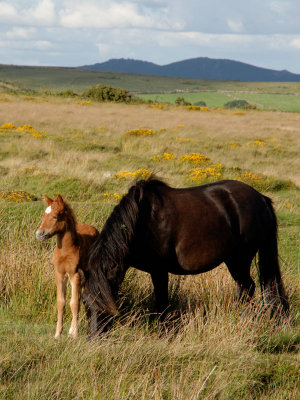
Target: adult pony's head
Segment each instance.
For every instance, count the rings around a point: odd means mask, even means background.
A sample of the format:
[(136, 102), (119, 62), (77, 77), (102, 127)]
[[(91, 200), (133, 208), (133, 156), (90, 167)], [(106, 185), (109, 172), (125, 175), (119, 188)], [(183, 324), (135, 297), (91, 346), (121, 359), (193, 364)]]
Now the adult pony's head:
[(89, 277), (86, 283), (84, 297), (90, 308), (96, 309), (100, 312), (108, 313), (113, 315), (118, 313), (115, 301), (118, 289), (125, 275), (129, 260), (130, 248), (135, 232), (136, 224), (140, 215), (140, 204), (143, 198), (143, 192), (146, 181), (139, 181), (129, 189), (128, 193), (124, 196), (108, 218), (98, 238), (95, 242), (91, 249), (89, 263)]
[(42, 218), (42, 222), (40, 226), (36, 232), (36, 238), (41, 241), (46, 240), (57, 234), (63, 233), (67, 230), (75, 230), (76, 226), (76, 223), (74, 215), (70, 207), (63, 199), (61, 195), (58, 195), (54, 201), (45, 194), (45, 201), (48, 206), (45, 211)]

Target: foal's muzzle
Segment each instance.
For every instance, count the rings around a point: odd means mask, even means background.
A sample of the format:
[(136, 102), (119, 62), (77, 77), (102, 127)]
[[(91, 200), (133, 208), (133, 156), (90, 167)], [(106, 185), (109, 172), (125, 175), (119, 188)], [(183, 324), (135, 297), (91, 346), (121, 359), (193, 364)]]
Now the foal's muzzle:
[(48, 239), (51, 236), (48, 231), (44, 230), (37, 230), (36, 233), (36, 239), (40, 240), (38, 241), (43, 241)]

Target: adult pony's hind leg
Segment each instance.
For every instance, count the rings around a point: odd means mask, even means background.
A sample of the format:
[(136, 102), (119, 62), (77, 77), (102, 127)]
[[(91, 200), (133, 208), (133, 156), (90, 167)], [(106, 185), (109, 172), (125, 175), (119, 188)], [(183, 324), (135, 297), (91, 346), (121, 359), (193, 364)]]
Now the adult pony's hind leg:
[(237, 284), (235, 298), (240, 301), (250, 300), (254, 294), (255, 288), (255, 284), (253, 280), (250, 275), (250, 269), (253, 256), (247, 256), (243, 255), (236, 255), (232, 257), (225, 261), (231, 275)]
[(62, 332), (63, 326), (63, 317), (66, 300), (66, 285), (67, 283), (65, 274), (60, 273), (57, 271), (55, 271), (55, 277), (57, 292), (57, 309), (58, 313), (57, 318), (57, 324), (56, 329), (55, 338), (59, 338)]

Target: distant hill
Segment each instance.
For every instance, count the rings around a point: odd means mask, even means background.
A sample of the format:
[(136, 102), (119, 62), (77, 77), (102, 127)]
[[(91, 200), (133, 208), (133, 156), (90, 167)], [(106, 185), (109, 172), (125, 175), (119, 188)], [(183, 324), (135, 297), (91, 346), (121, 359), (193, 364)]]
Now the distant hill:
[(300, 74), (295, 74), (285, 70), (279, 71), (253, 66), (252, 65), (236, 61), (224, 59), (213, 59), (201, 57), (199, 58), (189, 59), (161, 66), (150, 62), (131, 59), (111, 59), (105, 62), (82, 66), (77, 68), (87, 70), (117, 72), (137, 74), (163, 76), (189, 78), (240, 81), (286, 82), (300, 82)]

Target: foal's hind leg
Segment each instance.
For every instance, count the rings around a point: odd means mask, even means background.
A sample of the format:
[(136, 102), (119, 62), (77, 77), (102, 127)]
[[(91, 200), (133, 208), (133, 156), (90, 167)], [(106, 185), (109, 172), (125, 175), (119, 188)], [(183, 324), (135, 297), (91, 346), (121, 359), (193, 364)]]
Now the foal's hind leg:
[(72, 315), (72, 319), (71, 326), (69, 330), (69, 334), (74, 337), (78, 337), (78, 318), (80, 302), (81, 290), (81, 279), (80, 274), (77, 272), (69, 276), (72, 290), (71, 301), (70, 299), (70, 304)]
[(244, 254), (241, 256), (236, 256), (229, 258), (231, 259), (226, 260), (226, 264), (228, 268), (231, 275), (236, 282), (237, 286), (236, 290), (236, 294), (235, 296), (237, 300), (241, 301), (250, 300), (254, 294), (255, 288), (255, 284), (250, 275), (250, 271), (251, 263), (253, 257), (249, 256), (245, 256)]

